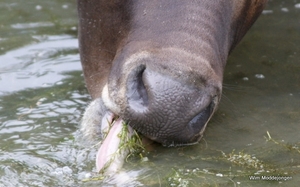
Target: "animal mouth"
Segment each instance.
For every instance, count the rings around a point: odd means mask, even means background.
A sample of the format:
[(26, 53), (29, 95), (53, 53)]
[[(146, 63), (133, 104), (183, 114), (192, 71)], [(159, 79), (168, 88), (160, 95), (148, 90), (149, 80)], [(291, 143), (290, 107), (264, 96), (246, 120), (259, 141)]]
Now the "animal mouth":
[[(214, 102), (212, 101), (206, 108), (197, 115), (186, 125), (186, 129), (182, 130), (190, 133), (189, 134), (185, 134), (185, 137), (183, 137), (179, 138), (174, 136), (174, 139), (170, 138), (171, 139), (160, 139), (159, 134), (158, 136), (145, 133), (143, 133), (143, 130), (139, 129), (135, 129), (143, 135), (143, 138), (147, 138), (161, 143), (164, 146), (169, 147), (180, 146), (193, 145), (198, 143), (201, 139), (202, 138), (208, 123), (213, 115), (216, 108)], [(116, 118), (117, 119), (123, 121), (119, 116), (108, 111), (109, 115), (109, 118), (103, 117), (102, 121), (106, 124), (110, 124), (114, 122)], [(124, 120), (124, 123), (128, 124), (129, 127), (132, 128), (130, 125), (130, 121), (126, 121)]]
[[(215, 102), (211, 102), (202, 112), (197, 115), (189, 122), (187, 126), (188, 130), (192, 134), (188, 142), (182, 141), (165, 140), (161, 142), (163, 146), (169, 147), (193, 145), (198, 143), (202, 138), (207, 125), (215, 110), (214, 103)], [(119, 143), (116, 137), (115, 139), (109, 138), (115, 136), (113, 135), (120, 132), (115, 129), (120, 129), (120, 127), (113, 127), (113, 125), (118, 126), (121, 122), (127, 124), (129, 131), (133, 131), (133, 129), (128, 122), (124, 121), (117, 115), (109, 111), (102, 117), (101, 131), (102, 133), (102, 138), (104, 142), (101, 147), (112, 147), (109, 149), (114, 149)], [(100, 157), (105, 157), (100, 149), (99, 149), (96, 162), (97, 168), (102, 168), (101, 164), (98, 163), (102, 162)], [(156, 142), (157, 137), (153, 136), (148, 136), (145, 134), (143, 134), (143, 138), (148, 138)], [(104, 143), (108, 141), (110, 143)], [(202, 122), (205, 121), (205, 123)]]

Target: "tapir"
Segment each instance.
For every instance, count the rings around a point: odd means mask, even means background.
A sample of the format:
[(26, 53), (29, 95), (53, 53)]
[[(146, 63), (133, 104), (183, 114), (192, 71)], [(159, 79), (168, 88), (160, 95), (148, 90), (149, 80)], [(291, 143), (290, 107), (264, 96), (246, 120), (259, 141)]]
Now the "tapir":
[(87, 88), (95, 102), (90, 106), (90, 110), (84, 116), (88, 122), (81, 128), (85, 136), (89, 138), (97, 135), (100, 131), (101, 125), (107, 120), (106, 116), (110, 116), (110, 120), (117, 117), (122, 119), (131, 127), (145, 137), (166, 146), (177, 146), (193, 144), (197, 143), (202, 137), (208, 122), (216, 110), (221, 98), (224, 69), (229, 54), (240, 41), (259, 16), (268, 0), (78, 0), (79, 30), (79, 45), (81, 61)]

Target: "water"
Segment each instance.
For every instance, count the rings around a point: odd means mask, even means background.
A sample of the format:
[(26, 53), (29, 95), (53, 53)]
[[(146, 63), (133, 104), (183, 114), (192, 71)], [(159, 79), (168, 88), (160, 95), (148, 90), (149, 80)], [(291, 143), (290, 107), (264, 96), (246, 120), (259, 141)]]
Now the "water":
[[(300, 22), (300, 0), (270, 0), (265, 12), (230, 57), (226, 69), (224, 80), (224, 92), (219, 110), (210, 123), (203, 139), (198, 145), (178, 148), (165, 148), (158, 146), (148, 156), (148, 161), (144, 162), (138, 157), (132, 157), (118, 176), (104, 182), (98, 181), (83, 182), (82, 180), (95, 175), (95, 166), (94, 162), (96, 149), (82, 144), (77, 137), (78, 124), (85, 107), (91, 99), (85, 87), (78, 54), (76, 5), (74, 1), (68, 0), (41, 1), (33, 0), (24, 2), (20, 0), (13, 1), (4, 0), (0, 2), (0, 135), (0, 187), (25, 186), (109, 186), (118, 183), (128, 177), (132, 180), (123, 186), (260, 186), (297, 186), (300, 181), (300, 106)], [(287, 180), (273, 181), (263, 180), (262, 176), (285, 176)], [(255, 180), (250, 180), (249, 176), (254, 176)]]

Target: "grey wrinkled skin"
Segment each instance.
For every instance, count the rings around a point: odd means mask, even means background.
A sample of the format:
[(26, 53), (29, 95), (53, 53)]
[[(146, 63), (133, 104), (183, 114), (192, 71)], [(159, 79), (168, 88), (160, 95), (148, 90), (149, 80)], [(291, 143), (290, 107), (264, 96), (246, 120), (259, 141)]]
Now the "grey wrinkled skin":
[(82, 130), (87, 137), (96, 133), (93, 126), (101, 126), (101, 121), (105, 112), (109, 111), (120, 117), (136, 130), (148, 138), (168, 146), (192, 144), (198, 142), (203, 135), (208, 122), (216, 110), (221, 98), (222, 89), (223, 73), (228, 55), (242, 38), (261, 13), (267, 0), (208, 0), (194, 1), (166, 0), (162, 1), (156, 0), (147, 1), (137, 0), (78, 0), (80, 54), (85, 78), (88, 90), (94, 99), (101, 98), (98, 103), (90, 106), (84, 116)]

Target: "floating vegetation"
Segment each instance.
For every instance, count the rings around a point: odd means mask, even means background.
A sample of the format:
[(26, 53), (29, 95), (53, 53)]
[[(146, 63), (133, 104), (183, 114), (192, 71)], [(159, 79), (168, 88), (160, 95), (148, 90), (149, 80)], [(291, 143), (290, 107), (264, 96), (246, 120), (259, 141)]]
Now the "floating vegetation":
[(267, 132), (268, 137), (265, 137), (266, 141), (271, 141), (276, 144), (286, 148), (292, 151), (296, 151), (296, 152), (300, 153), (300, 149), (299, 146), (295, 145), (290, 145), (283, 143), (282, 143), (278, 141), (273, 139), (268, 131)]
[[(254, 154), (250, 154), (245, 151), (246, 150), (238, 151), (234, 149), (229, 153), (225, 153), (224, 151), (217, 150), (213, 150), (221, 153), (220, 156), (209, 157), (200, 159), (204, 161), (210, 161), (205, 163), (206, 165), (210, 165), (210, 162), (216, 162), (222, 164), (230, 164), (227, 169), (223, 167), (222, 170), (212, 167), (197, 168), (189, 169), (173, 169), (170, 175), (166, 179), (169, 186), (198, 186), (199, 183), (204, 186), (208, 185), (209, 186), (213, 184), (217, 186), (221, 185), (232, 185), (236, 186), (242, 183), (247, 185), (254, 181), (262, 178), (262, 176), (283, 177), (288, 177), (292, 180), (292, 174), (299, 171), (300, 166), (295, 165), (291, 167), (288, 166), (284, 167), (280, 167), (271, 161), (267, 163), (260, 159), (256, 156), (259, 151)], [(269, 132), (267, 130), (267, 136), (266, 140), (273, 142), (277, 145), (281, 145), (289, 150), (299, 152), (299, 147), (296, 145), (291, 146), (280, 142), (272, 138)], [(289, 180), (280, 180), (279, 183), (285, 182)], [(264, 182), (262, 179), (260, 182)]]
[(191, 181), (190, 177), (191, 173), (190, 170), (186, 170), (182, 169), (174, 170), (176, 169), (172, 168), (172, 172), (168, 178), (167, 177), (167, 181), (170, 186), (183, 187), (187, 187), (191, 185)]
[(253, 155), (248, 154), (243, 151), (237, 152), (234, 150), (232, 150), (232, 152), (228, 154), (227, 154), (222, 151), (219, 152), (221, 152), (221, 156), (220, 157), (216, 157), (202, 158), (202, 160), (218, 160), (220, 161), (225, 160), (238, 166), (240, 166), (244, 168), (257, 169), (262, 169), (266, 166), (265, 165), (262, 161), (258, 159)]
[(252, 156), (248, 154), (243, 151), (237, 153), (236, 154), (234, 149), (231, 153), (227, 154), (226, 155), (223, 151), (222, 153), (222, 156), (227, 160), (231, 162), (240, 166), (242, 166), (248, 168), (263, 169), (264, 167), (264, 166), (263, 162), (258, 159), (254, 156)]

